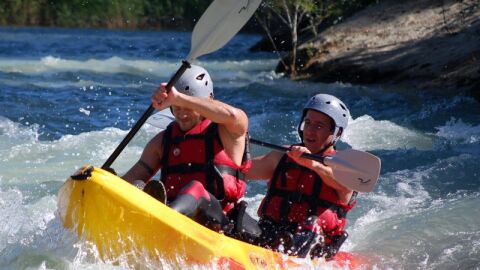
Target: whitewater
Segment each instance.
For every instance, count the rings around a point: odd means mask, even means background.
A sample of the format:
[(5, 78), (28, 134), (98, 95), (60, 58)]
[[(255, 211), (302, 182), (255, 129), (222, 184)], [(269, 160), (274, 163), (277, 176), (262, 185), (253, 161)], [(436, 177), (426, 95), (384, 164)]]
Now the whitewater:
[[(346, 133), (339, 145), (339, 149), (350, 148), (371, 152), (382, 159), (381, 177), (373, 193), (360, 194), (356, 208), (349, 213), (347, 229), (350, 235), (342, 249), (372, 258), (372, 269), (480, 269), (480, 152), (480, 103), (472, 98), (461, 95), (453, 96), (392, 86), (367, 86), (346, 84), (339, 82), (330, 84), (290, 80), (274, 72), (278, 60), (275, 54), (250, 52), (249, 48), (261, 38), (257, 35), (239, 34), (224, 48), (195, 62), (210, 71), (213, 80), (216, 98), (243, 109), (249, 116), (251, 137), (276, 144), (298, 143), (297, 128), (301, 110), (309, 97), (317, 93), (328, 93), (339, 97), (349, 106), (352, 116)], [(88, 244), (80, 241), (62, 227), (57, 212), (57, 192), (66, 178), (86, 163), (100, 167), (149, 105), (151, 92), (177, 70), (189, 49), (190, 32), (124, 31), (27, 28), (0, 28), (0, 269), (126, 269), (129, 265), (101, 261)], [(121, 174), (137, 161), (145, 144), (160, 130), (146, 123), (112, 166)], [(266, 183), (250, 182), (246, 194), (250, 214), (257, 217), (255, 211), (264, 195)], [(253, 155), (265, 154), (268, 149), (252, 145)], [(143, 267), (155, 267), (155, 262), (147, 262)]]

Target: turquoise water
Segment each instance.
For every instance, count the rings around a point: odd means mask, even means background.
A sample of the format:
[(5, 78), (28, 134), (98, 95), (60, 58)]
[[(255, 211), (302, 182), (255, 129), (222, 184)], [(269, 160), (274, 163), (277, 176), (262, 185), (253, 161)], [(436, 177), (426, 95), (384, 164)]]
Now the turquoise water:
[[(310, 96), (319, 92), (333, 94), (341, 98), (351, 109), (350, 125), (340, 146), (369, 151), (383, 159), (381, 177), (374, 192), (360, 195), (358, 205), (349, 215), (348, 231), (351, 235), (342, 249), (372, 257), (375, 269), (480, 269), (480, 168), (478, 161), (480, 154), (480, 104), (471, 98), (462, 96), (446, 97), (395, 87), (361, 86), (339, 83), (328, 84), (308, 82), (293, 82), (273, 72), (277, 62), (274, 55), (266, 53), (251, 53), (247, 49), (260, 39), (255, 35), (237, 35), (229, 44), (217, 52), (200, 58), (196, 63), (205, 66), (213, 77), (216, 97), (241, 108), (249, 114), (251, 137), (278, 144), (297, 143), (296, 127), (301, 108)], [(85, 163), (101, 166), (149, 104), (150, 95), (160, 82), (167, 80), (180, 65), (180, 61), (189, 51), (190, 33), (58, 29), (0, 28), (0, 269), (125, 269), (126, 265), (100, 262), (96, 256), (88, 253), (89, 247), (63, 229), (56, 213), (57, 191), (66, 178)], [(158, 129), (146, 124), (113, 165), (119, 173), (125, 172), (137, 159), (147, 141), (155, 135)], [(265, 183), (250, 183), (247, 196), (253, 216), (265, 190)], [(254, 154), (263, 153), (267, 150), (252, 145)]]

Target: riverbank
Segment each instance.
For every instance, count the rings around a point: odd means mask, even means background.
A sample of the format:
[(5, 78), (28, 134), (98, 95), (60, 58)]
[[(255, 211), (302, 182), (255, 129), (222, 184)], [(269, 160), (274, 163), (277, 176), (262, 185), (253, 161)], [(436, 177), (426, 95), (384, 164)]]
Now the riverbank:
[[(338, 81), (361, 84), (381, 84), (408, 88), (433, 90), (448, 94), (462, 92), (480, 99), (480, 3), (476, 1), (439, 1), (431, 0), (417, 1), (413, 0), (401, 1), (386, 0), (366, 8), (339, 24), (333, 26), (320, 33), (318, 37), (303, 44), (299, 48), (300, 63), (299, 78), (325, 82)], [(282, 71), (282, 66), (278, 65), (277, 71)]]
[(208, 1), (189, 0), (181, 2), (170, 0), (143, 0), (121, 1), (117, 0), (105, 1), (101, 0), (79, 1), (67, 1), (61, 0), (48, 2), (41, 0), (16, 0), (0, 2), (0, 26), (31, 27), (88, 28), (126, 29), (133, 30), (171, 30), (190, 31), (209, 3)]

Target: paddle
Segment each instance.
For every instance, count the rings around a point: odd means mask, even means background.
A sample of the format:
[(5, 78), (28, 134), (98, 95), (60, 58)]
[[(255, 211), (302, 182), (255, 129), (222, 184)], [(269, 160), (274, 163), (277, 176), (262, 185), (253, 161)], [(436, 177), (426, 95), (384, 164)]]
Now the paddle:
[[(312, 154), (304, 153), (302, 157), (318, 161), (332, 168), (335, 179), (340, 183), (350, 189), (361, 192), (372, 192), (380, 175), (381, 160), (373, 154), (353, 149), (348, 149), (346, 150), (336, 151), (335, 156), (330, 156), (324, 157)], [(289, 151), (289, 148), (273, 144), (250, 138), (251, 143), (263, 146), (277, 151), (284, 152)]]
[[(376, 156), (366, 152), (350, 149), (347, 150), (337, 151), (335, 156), (322, 157), (317, 155), (304, 153), (302, 157), (318, 161), (332, 168), (335, 179), (340, 183), (350, 189), (361, 192), (372, 192), (379, 178), (381, 164), (381, 160)], [(154, 114), (147, 122), (153, 126), (164, 129), (173, 121), (175, 120), (169, 109), (167, 109)], [(277, 151), (284, 152), (289, 151), (289, 148), (273, 144), (250, 138), (251, 143), (270, 148)]]
[[(215, 51), (224, 46), (243, 26), (253, 14), (260, 4), (261, 0), (214, 0), (203, 14), (198, 22), (195, 26), (192, 34), (191, 49), (186, 61), (182, 61), (182, 65), (168, 82), (167, 87), (168, 91), (178, 80), (185, 71), (190, 66), (190, 62), (198, 57)], [(153, 113), (154, 109), (151, 104), (141, 117), (102, 166), (103, 170), (109, 168), (115, 160), (149, 117)]]

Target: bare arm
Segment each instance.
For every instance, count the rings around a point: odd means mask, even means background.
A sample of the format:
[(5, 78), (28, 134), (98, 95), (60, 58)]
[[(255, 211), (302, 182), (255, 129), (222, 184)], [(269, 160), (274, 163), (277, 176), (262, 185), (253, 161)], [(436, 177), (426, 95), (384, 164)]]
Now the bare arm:
[(281, 158), (283, 154), (275, 151), (272, 151), (267, 154), (262, 156), (256, 157), (252, 159), (252, 166), (246, 175), (246, 180), (263, 180), (268, 181), (272, 177), (276, 167)]
[(170, 106), (175, 106), (187, 108), (198, 113), (204, 117), (219, 125), (219, 135), (226, 152), (237, 165), (241, 164), (245, 146), (245, 140), (248, 129), (248, 119), (244, 111), (219, 101), (209, 98), (195, 97), (186, 95), (179, 92), (174, 87), (167, 93), (166, 88), (166, 84), (162, 83), (152, 96), (152, 106), (158, 110), (161, 110)]
[(179, 93), (178, 102), (178, 106), (189, 108), (197, 112), (204, 117), (219, 125), (219, 135), (226, 152), (234, 162), (238, 165), (242, 164), (242, 159), (245, 147), (245, 139), (247, 135), (248, 125), (248, 119), (244, 111), (229, 105), (220, 101), (214, 100), (210, 98), (205, 98), (193, 97)]
[(204, 117), (224, 127), (230, 133), (232, 137), (241, 137), (245, 135), (248, 129), (248, 119), (244, 111), (222, 102), (211, 98), (193, 97), (178, 92), (174, 86), (168, 94), (166, 90), (166, 84), (162, 83), (152, 96), (152, 104), (158, 111), (173, 105), (187, 108), (197, 112)]
[(141, 180), (145, 182), (149, 181), (161, 167), (161, 161), (163, 150), (162, 141), (164, 132), (162, 131), (149, 141), (144, 149), (142, 154), (139, 160), (134, 165), (122, 178), (131, 183), (136, 180)]
[(244, 111), (222, 102), (208, 98), (200, 98), (183, 95), (179, 99), (179, 106), (190, 108), (198, 112), (203, 116), (213, 122), (218, 123), (222, 128), (223, 126), (233, 139), (234, 138), (243, 137), (246, 133), (248, 129), (248, 119)]

